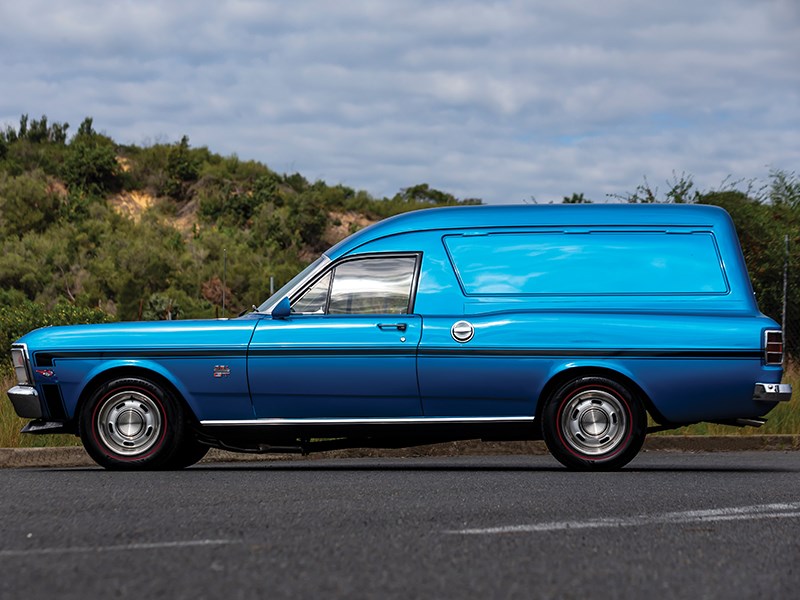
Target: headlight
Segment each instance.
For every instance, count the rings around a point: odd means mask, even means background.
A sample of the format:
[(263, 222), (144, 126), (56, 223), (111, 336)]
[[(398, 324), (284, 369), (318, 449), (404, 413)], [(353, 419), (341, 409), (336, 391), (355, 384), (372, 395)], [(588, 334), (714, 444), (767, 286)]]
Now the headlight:
[(30, 384), (26, 353), (24, 348), (15, 347), (11, 349), (13, 367), (19, 384), (24, 385)]

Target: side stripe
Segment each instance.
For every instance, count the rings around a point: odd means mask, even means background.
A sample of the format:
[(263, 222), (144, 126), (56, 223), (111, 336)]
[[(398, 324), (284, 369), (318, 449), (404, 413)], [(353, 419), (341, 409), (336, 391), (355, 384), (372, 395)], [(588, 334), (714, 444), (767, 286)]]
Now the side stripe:
[(191, 349), (133, 349), (62, 351), (54, 352), (41, 351), (33, 353), (36, 366), (46, 367), (53, 366), (53, 361), (57, 359), (114, 359), (137, 358), (189, 358), (196, 357), (200, 358), (209, 357), (247, 357), (247, 348), (235, 349), (220, 348), (216, 349), (195, 350)]
[(762, 354), (760, 350), (693, 349), (618, 349), (614, 348), (596, 349), (515, 349), (465, 348), (420, 348), (418, 352), (419, 356), (435, 356), (450, 357), (455, 355), (478, 356), (546, 357), (617, 357), (650, 358), (761, 358)]
[(504, 357), (539, 358), (572, 357), (576, 358), (601, 357), (687, 359), (691, 358), (706, 359), (762, 359), (762, 350), (688, 349), (547, 349), (521, 348), (513, 349), (448, 347), (394, 348), (365, 346), (356, 348), (335, 348), (303, 347), (282, 348), (228, 349), (224, 348), (200, 350), (157, 349), (149, 350), (142, 349), (44, 352), (36, 352), (33, 359), (37, 367), (51, 367), (56, 359), (114, 359), (137, 358), (203, 358), (321, 356), (415, 356), (438, 358), (450, 358), (462, 356), (475, 357)]

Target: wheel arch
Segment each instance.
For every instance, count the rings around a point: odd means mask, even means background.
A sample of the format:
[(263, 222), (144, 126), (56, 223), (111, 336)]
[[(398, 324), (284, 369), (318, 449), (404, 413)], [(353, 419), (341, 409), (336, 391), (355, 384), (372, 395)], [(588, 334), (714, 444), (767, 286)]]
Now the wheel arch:
[(568, 382), (579, 377), (596, 376), (605, 377), (614, 381), (627, 388), (641, 400), (648, 414), (658, 423), (667, 422), (657, 409), (649, 396), (641, 386), (631, 377), (616, 369), (607, 366), (591, 365), (580, 365), (565, 368), (553, 374), (541, 390), (537, 403), (536, 414), (536, 422), (541, 423), (542, 413), (546, 400), (557, 390)]
[(127, 377), (137, 377), (149, 380), (162, 388), (175, 398), (183, 407), (185, 416), (195, 425), (199, 425), (199, 421), (193, 408), (187, 400), (185, 395), (171, 379), (157, 370), (141, 365), (118, 365), (97, 373), (86, 383), (81, 392), (72, 419), (77, 424), (84, 406), (97, 390), (110, 381)]

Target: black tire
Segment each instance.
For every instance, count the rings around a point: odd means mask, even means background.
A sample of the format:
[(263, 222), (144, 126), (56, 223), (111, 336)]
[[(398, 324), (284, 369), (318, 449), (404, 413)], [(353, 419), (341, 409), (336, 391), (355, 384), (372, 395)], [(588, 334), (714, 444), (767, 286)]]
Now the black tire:
[(626, 387), (615, 381), (604, 377), (579, 377), (561, 386), (547, 400), (542, 412), (542, 430), (544, 439), (551, 454), (564, 465), (573, 470), (616, 470), (629, 463), (640, 451), (646, 435), (647, 421), (646, 412), (640, 399)]
[(210, 447), (200, 443), (187, 435), (182, 444), (173, 455), (161, 468), (170, 470), (175, 469), (183, 469), (195, 464), (204, 458), (210, 449)]
[(108, 469), (119, 470), (138, 470), (167, 468), (184, 443), (185, 417), (181, 404), (168, 392), (150, 380), (134, 377), (126, 377), (107, 382), (95, 391), (83, 407), (79, 416), (79, 433), (87, 453), (100, 465)]

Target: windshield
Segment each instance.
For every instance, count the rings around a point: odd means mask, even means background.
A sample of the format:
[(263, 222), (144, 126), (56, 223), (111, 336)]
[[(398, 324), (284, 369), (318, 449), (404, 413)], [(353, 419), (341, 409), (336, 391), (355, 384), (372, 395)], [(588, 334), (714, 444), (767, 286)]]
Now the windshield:
[(330, 261), (327, 256), (322, 255), (304, 269), (287, 283), (278, 290), (263, 303), (258, 307), (257, 312), (270, 312), (274, 307), (283, 297), (288, 296), (293, 289), (300, 286), (303, 282), (314, 274), (320, 266)]

